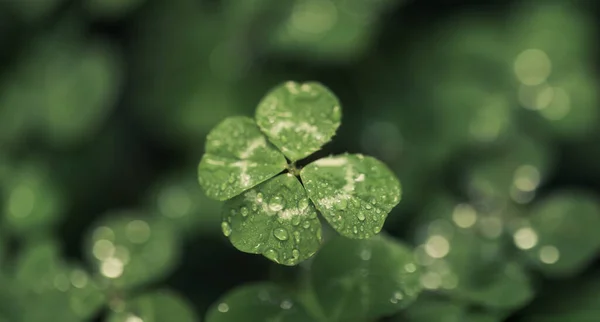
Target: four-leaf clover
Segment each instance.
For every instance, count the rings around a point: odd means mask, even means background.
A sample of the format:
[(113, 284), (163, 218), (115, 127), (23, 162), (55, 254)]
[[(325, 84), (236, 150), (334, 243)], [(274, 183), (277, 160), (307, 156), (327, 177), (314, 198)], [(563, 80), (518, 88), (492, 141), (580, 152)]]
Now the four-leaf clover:
[(338, 98), (323, 85), (315, 82), (299, 83), (289, 81), (271, 90), (260, 102), (256, 110), (255, 119), (241, 116), (227, 118), (216, 126), (207, 136), (205, 151), (198, 168), (199, 182), (208, 197), (225, 202), (223, 213), (222, 230), (236, 248), (243, 252), (260, 254), (280, 264), (295, 265), (313, 255), (321, 246), (321, 225), (317, 216), (318, 211), (340, 235), (350, 238), (366, 239), (380, 232), (387, 215), (400, 201), (401, 189), (400, 183), (392, 171), (378, 159), (360, 154), (346, 154), (326, 157), (315, 161), (300, 169), (296, 167), (296, 162), (309, 156), (331, 140), (341, 122), (341, 108)]

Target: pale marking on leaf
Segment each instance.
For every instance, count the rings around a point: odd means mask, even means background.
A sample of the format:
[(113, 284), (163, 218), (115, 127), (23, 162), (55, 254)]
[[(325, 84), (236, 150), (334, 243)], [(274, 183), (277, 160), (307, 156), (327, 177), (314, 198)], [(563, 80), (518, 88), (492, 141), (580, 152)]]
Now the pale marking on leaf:
[[(352, 165), (348, 165), (345, 172), (345, 177), (346, 184), (342, 187), (342, 192), (334, 196), (322, 198), (319, 202), (324, 205), (326, 209), (331, 209), (333, 205), (343, 200), (350, 200), (354, 191), (355, 187), (355, 181), (360, 181), (364, 180), (364, 174), (359, 175), (358, 179), (354, 179), (355, 172), (354, 171)], [(323, 161), (330, 164), (327, 166), (339, 166), (343, 165), (347, 163), (347, 159), (342, 157), (337, 158), (333, 158), (321, 159), (315, 162)]]
[(335, 158), (331, 157), (329, 158), (323, 158), (318, 160), (314, 162), (316, 166), (325, 167), (337, 167), (345, 165), (348, 161), (347, 158), (343, 157), (339, 157)]
[(291, 121), (278, 121), (269, 129), (269, 133), (273, 136), (278, 136), (282, 130), (288, 130), (294, 128), (294, 132), (303, 132), (319, 140), (322, 139), (323, 135), (319, 130), (317, 126), (312, 125), (307, 122), (300, 122), (299, 124)]
[(363, 182), (365, 178), (365, 175), (364, 174), (360, 174), (355, 180), (357, 182)]
[(206, 160), (207, 163), (213, 165), (221, 166), (225, 166), (226, 165), (225, 162), (218, 160), (214, 160), (210, 158), (207, 157)]
[(346, 183), (343, 188), (344, 191), (349, 193), (354, 191), (355, 186), (355, 182), (353, 177), (355, 173), (354, 173), (352, 165), (348, 165), (345, 172), (345, 179)]
[(260, 136), (253, 140), (248, 144), (247, 148), (240, 153), (240, 157), (243, 159), (247, 159), (248, 158), (253, 154), (255, 150), (261, 147), (266, 147), (266, 141), (264, 137)]
[(298, 94), (299, 92), (298, 87), (297, 89), (297, 84), (294, 82), (289, 81), (291, 82), (286, 82), (285, 86), (291, 94)]

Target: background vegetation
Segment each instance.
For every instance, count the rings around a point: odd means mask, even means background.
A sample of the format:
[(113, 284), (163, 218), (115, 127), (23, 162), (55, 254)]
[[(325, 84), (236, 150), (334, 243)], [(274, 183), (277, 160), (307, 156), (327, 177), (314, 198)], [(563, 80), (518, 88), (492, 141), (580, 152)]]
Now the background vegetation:
[[(599, 142), (598, 5), (593, 1), (535, 0), (506, 1), (292, 0), (1, 0), (0, 9), (0, 321), (105, 321), (197, 321), (228, 291), (251, 281), (273, 280), (283, 284), (293, 281), (299, 268), (280, 267), (262, 257), (238, 252), (221, 233), (220, 203), (205, 198), (195, 177), (207, 132), (228, 115), (251, 115), (262, 95), (284, 80), (317, 80), (337, 93), (343, 107), (343, 122), (334, 141), (314, 157), (345, 152), (370, 154), (386, 162), (400, 178), (404, 198), (386, 220), (385, 233), (414, 247), (424, 291), (408, 309), (381, 321), (549, 321), (589, 322), (600, 319), (600, 209), (598, 198), (600, 190)], [(134, 311), (151, 317), (135, 320), (128, 312)]]

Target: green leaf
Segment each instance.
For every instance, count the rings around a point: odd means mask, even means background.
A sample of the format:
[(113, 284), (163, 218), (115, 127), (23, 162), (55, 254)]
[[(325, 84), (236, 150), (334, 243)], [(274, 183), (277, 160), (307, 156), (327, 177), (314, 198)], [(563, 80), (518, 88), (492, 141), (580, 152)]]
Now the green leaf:
[(15, 282), (23, 291), (21, 300), (37, 307), (46, 309), (34, 310), (35, 312), (27, 312), (25, 321), (39, 321), (35, 317), (47, 314), (60, 316), (62, 321), (78, 321), (91, 317), (96, 314), (106, 301), (103, 292), (96, 283), (92, 281), (88, 273), (79, 267), (68, 264), (61, 259), (59, 245), (52, 241), (42, 241), (27, 245), (18, 258), (15, 269)]
[(534, 291), (530, 278), (523, 268), (508, 257), (501, 238), (504, 222), (502, 221), (504, 213), (497, 210), (491, 214), (480, 211), (468, 204), (456, 203), (450, 198), (444, 197), (437, 200), (431, 200), (429, 209), (419, 216), (429, 219), (413, 230), (417, 232), (416, 245), (416, 253), (419, 264), (423, 265), (423, 276), (421, 281), (424, 288), (444, 294), (458, 300), (494, 309), (513, 309), (521, 307), (533, 299)]
[(268, 39), (267, 49), (285, 57), (297, 57), (307, 60), (323, 61), (336, 64), (354, 61), (364, 55), (375, 38), (381, 14), (401, 1), (388, 0), (380, 1), (358, 0), (293, 0), (288, 2), (292, 4), (288, 14), (282, 17), (280, 25), (272, 29)]
[(337, 97), (327, 88), (321, 84), (314, 82), (300, 83), (289, 81), (274, 88), (262, 99), (257, 108), (255, 116), (257, 124), (273, 144), (279, 148), (292, 162), (302, 159), (321, 149), (323, 145), (331, 140), (340, 124), (341, 120), (341, 108)]
[(465, 322), (463, 318), (464, 311), (464, 307), (445, 298), (432, 296), (431, 294), (421, 294), (418, 299), (396, 318), (392, 321), (405, 322), (429, 322), (433, 321), (446, 322)]
[[(118, 98), (122, 82), (122, 64), (120, 55), (112, 44), (103, 40), (96, 40), (92, 42), (81, 44), (77, 43), (71, 44), (62, 37), (56, 37), (43, 45), (40, 49), (44, 56), (39, 58), (43, 63), (42, 67), (47, 74), (47, 79), (42, 83), (38, 80), (32, 82), (31, 87), (43, 89), (39, 92), (39, 106), (44, 108), (44, 116), (42, 125), (45, 131), (46, 139), (57, 145), (73, 144), (85, 142), (92, 137), (97, 134), (109, 116)], [(73, 115), (78, 115), (74, 120)], [(34, 75), (35, 80), (39, 76)]]
[(394, 322), (429, 322), (433, 321), (440, 322), (500, 322), (502, 319), (495, 314), (487, 311), (470, 309), (465, 303), (461, 303), (444, 297), (437, 296), (430, 294), (422, 294), (414, 304), (410, 305), (407, 309), (392, 320)]
[(116, 288), (133, 288), (157, 280), (166, 276), (175, 268), (179, 260), (179, 243), (171, 227), (155, 219), (151, 219), (133, 212), (122, 211), (108, 216), (95, 225), (93, 230), (89, 233), (86, 251), (90, 262), (94, 264), (98, 273)]
[(288, 165), (284, 156), (269, 144), (252, 119), (245, 117), (230, 117), (221, 122), (208, 134), (205, 147), (206, 152), (202, 158), (198, 168), (198, 176), (200, 184), (208, 197), (222, 201), (229, 199), (258, 184), (267, 180), (283, 170)]
[(312, 284), (318, 299), (329, 321), (360, 321), (371, 320), (394, 313), (406, 307), (413, 302), (421, 291), (420, 274), (412, 252), (408, 247), (386, 236), (379, 235), (369, 239), (361, 240), (348, 239), (341, 236), (331, 240), (323, 247), (315, 258), (312, 267)]
[(531, 211), (528, 220), (518, 225), (513, 233), (514, 241), (517, 247), (523, 250), (530, 262), (543, 273), (551, 277), (564, 276), (572, 276), (581, 272), (597, 255), (600, 250), (600, 234), (597, 233), (600, 226), (600, 204), (596, 196), (587, 192), (575, 190), (569, 191), (557, 191), (537, 203)]
[(294, 296), (287, 292), (277, 285), (269, 282), (262, 282), (260, 283), (248, 284), (230, 291), (215, 303), (208, 311), (206, 318), (206, 322), (263, 322), (267, 321), (290, 322), (310, 322), (315, 320), (308, 315), (300, 304), (296, 302)]
[(388, 213), (400, 202), (401, 188), (400, 183), (392, 171), (384, 164), (375, 158), (358, 154), (345, 154), (320, 159), (306, 166), (301, 172), (301, 178), (309, 196), (319, 210), (334, 229), (342, 235), (351, 238), (368, 238), (380, 232)]
[(241, 251), (256, 254), (262, 254), (274, 262), (286, 265), (295, 265), (313, 255), (319, 249), (321, 242), (321, 225), (316, 210), (308, 198), (305, 191), (299, 181), (292, 175), (286, 172), (226, 202), (223, 209), (223, 219), (222, 228), (224, 235), (229, 237), (232, 244)]
[(118, 312), (111, 312), (105, 321), (110, 322), (129, 322), (133, 321), (156, 322), (169, 322), (173, 321), (182, 322), (193, 322), (200, 321), (197, 317), (189, 302), (184, 298), (174, 292), (165, 290), (159, 290), (151, 293), (147, 293), (131, 300), (125, 301), (125, 307)]
[(53, 179), (48, 168), (36, 163), (27, 163), (21, 165), (7, 174), (6, 180), (2, 184), (2, 190), (4, 221), (8, 229), (23, 238), (34, 238), (45, 232), (52, 230), (61, 218), (64, 212), (65, 204), (61, 188), (56, 183)]

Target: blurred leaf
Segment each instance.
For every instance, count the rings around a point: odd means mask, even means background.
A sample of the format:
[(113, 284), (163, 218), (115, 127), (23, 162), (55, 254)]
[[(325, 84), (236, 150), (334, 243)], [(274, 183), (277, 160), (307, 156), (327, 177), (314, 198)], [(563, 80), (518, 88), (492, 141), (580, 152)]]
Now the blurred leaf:
[(480, 305), (492, 309), (502, 309), (509, 310), (521, 307), (528, 303), (534, 296), (534, 290), (529, 277), (525, 270), (511, 259), (503, 245), (502, 233), (506, 224), (505, 219), (506, 214), (499, 212), (486, 213), (476, 210), (471, 204), (456, 203), (451, 199), (444, 197), (433, 201), (425, 213), (420, 216), (424, 220), (418, 225), (416, 241), (418, 245), (416, 252), (418, 262), (424, 267), (421, 282), (426, 289), (444, 294), (456, 299)]
[(255, 117), (257, 124), (273, 144), (279, 148), (290, 161), (294, 162), (304, 158), (321, 149), (323, 145), (331, 140), (340, 124), (341, 120), (341, 110), (339, 101), (329, 89), (319, 83), (314, 82), (300, 83), (290, 81), (273, 89), (262, 99), (257, 108)]
[(223, 209), (223, 218), (222, 229), (224, 234), (238, 250), (249, 253), (260, 254), (277, 263), (287, 265), (295, 265), (316, 253), (321, 243), (321, 225), (317, 216), (317, 211), (309, 200), (304, 189), (296, 177), (288, 173), (278, 176), (226, 202)]
[(529, 260), (536, 268), (549, 277), (567, 277), (580, 273), (598, 254), (600, 250), (600, 236), (597, 232), (597, 227), (600, 227), (600, 203), (594, 194), (578, 190), (564, 190), (555, 192), (536, 203), (530, 211), (529, 217), (516, 228), (514, 234), (514, 241), (518, 248), (522, 249)]
[(173, 321), (182, 322), (193, 322), (200, 321), (191, 307), (189, 302), (181, 296), (171, 291), (164, 290), (160, 290), (144, 294), (131, 300), (126, 301), (124, 309), (119, 312), (111, 312), (106, 319), (107, 322), (130, 322), (134, 321), (155, 322), (169, 322)]
[(380, 232), (388, 213), (400, 202), (401, 189), (400, 182), (385, 164), (375, 158), (358, 154), (345, 154), (320, 159), (304, 167), (301, 172), (301, 178), (309, 196), (317, 208), (336, 231), (347, 238), (368, 238)]
[(62, 321), (80, 321), (95, 315), (105, 302), (104, 295), (96, 283), (90, 280), (89, 275), (84, 270), (67, 264), (61, 257), (59, 246), (54, 241), (31, 243), (25, 250), (21, 252), (15, 267), (15, 280), (24, 291), (20, 298), (22, 302), (40, 309), (23, 311), (23, 321), (42, 321), (41, 316), (49, 315), (51, 320)]
[(309, 60), (320, 60), (330, 62), (338, 62), (353, 61), (364, 55), (379, 28), (379, 16), (397, 2), (393, 0), (380, 0), (376, 1), (362, 0), (294, 0), (292, 8), (280, 25), (271, 32), (267, 49), (275, 53), (290, 56), (294, 56)]
[(590, 75), (589, 70), (594, 65), (591, 47), (596, 37), (593, 26), (593, 17), (573, 3), (557, 1), (534, 1), (527, 3), (519, 3), (511, 20), (512, 51), (515, 58), (513, 69), (520, 86), (518, 91), (519, 101), (523, 107), (538, 112), (540, 117), (532, 120), (532, 124), (539, 124), (550, 129), (557, 136), (567, 138), (578, 138), (590, 134), (597, 122), (598, 114), (597, 108), (600, 98), (595, 90), (598, 85), (597, 77)]
[[(79, 49), (74, 50), (67, 46), (59, 52), (46, 48), (41, 51), (48, 51), (43, 59), (47, 61), (43, 68), (45, 73), (39, 85), (44, 91), (39, 98), (44, 102), (39, 106), (45, 108), (43, 124), (47, 138), (56, 145), (79, 143), (94, 135), (108, 117), (115, 103), (120, 90), (122, 65), (116, 50), (110, 43), (103, 41), (95, 41), (84, 45)], [(57, 43), (52, 42), (43, 46), (55, 46)]]
[(230, 291), (215, 303), (208, 311), (206, 318), (206, 322), (260, 322), (269, 321), (292, 322), (310, 322), (316, 320), (308, 315), (300, 304), (296, 302), (293, 295), (288, 293), (277, 285), (269, 282), (248, 284)]
[(147, 201), (151, 208), (160, 216), (172, 224), (176, 230), (180, 232), (186, 237), (192, 238), (197, 235), (211, 235), (220, 234), (221, 213), (222, 203), (209, 198), (204, 193), (198, 183), (194, 168), (190, 171), (178, 171), (170, 173), (158, 181), (150, 191), (148, 195)]
[(534, 139), (520, 134), (513, 140), (500, 147), (488, 157), (468, 168), (466, 177), (467, 191), (474, 202), (491, 204), (511, 200), (522, 204), (530, 202), (533, 198), (537, 190), (552, 174), (554, 163), (554, 152), (546, 142)]
[(502, 320), (490, 312), (470, 310), (465, 306), (445, 298), (430, 296), (425, 296), (421, 295), (417, 301), (412, 305), (408, 307), (406, 311), (399, 315), (392, 321), (405, 322), (428, 322), (432, 321), (441, 322), (499, 322)]
[(31, 133), (40, 134), (42, 138), (56, 145), (68, 145), (85, 141), (98, 130), (107, 117), (115, 102), (121, 82), (120, 61), (115, 49), (106, 42), (98, 40), (90, 41), (81, 41), (81, 36), (71, 29), (80, 26), (66, 21), (54, 29), (35, 38), (16, 64), (12, 66), (5, 81), (0, 86), (0, 112), (9, 118), (0, 118), (7, 125), (0, 134), (0, 140), (9, 142), (16, 141)]
[(22, 162), (16, 168), (12, 168), (2, 184), (3, 211), (4, 215), (3, 222), (11, 232), (22, 238), (36, 238), (54, 229), (65, 212), (65, 202), (62, 190), (50, 173), (50, 169), (38, 162)]
[(267, 141), (252, 119), (240, 116), (227, 118), (216, 126), (207, 136), (205, 152), (198, 167), (198, 176), (200, 184), (208, 197), (222, 201), (229, 199), (256, 185), (265, 181), (284, 170), (287, 164), (285, 157), (271, 145)]
[(314, 260), (312, 266), (312, 285), (325, 314), (329, 321), (363, 321), (389, 315), (403, 309), (413, 302), (421, 291), (420, 274), (410, 249), (404, 245), (387, 236), (379, 235), (369, 239), (357, 240), (349, 239), (341, 236), (333, 239), (326, 243)]
[(152, 219), (132, 211), (122, 211), (109, 214), (94, 225), (94, 229), (88, 233), (86, 252), (90, 261), (100, 275), (116, 288), (121, 289), (128, 289), (140, 286), (163, 278), (172, 272), (179, 260), (179, 241), (170, 225), (166, 225), (158, 219)]

